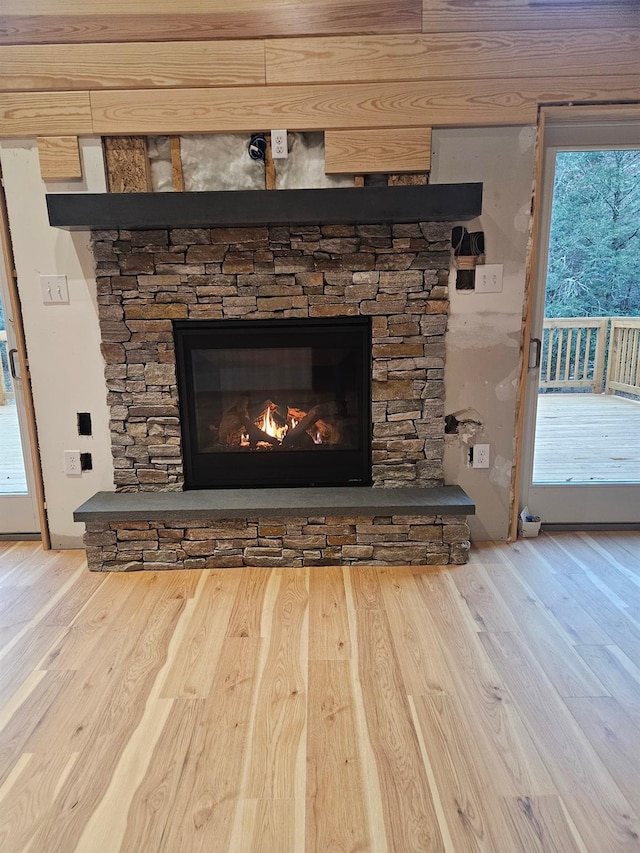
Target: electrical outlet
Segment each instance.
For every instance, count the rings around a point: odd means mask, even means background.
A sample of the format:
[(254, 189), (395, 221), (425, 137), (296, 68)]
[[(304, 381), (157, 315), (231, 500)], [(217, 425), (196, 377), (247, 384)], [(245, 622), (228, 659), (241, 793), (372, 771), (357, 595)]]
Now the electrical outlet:
[(484, 265), (477, 265), (475, 269), (475, 293), (503, 292), (503, 264), (486, 264)]
[(69, 298), (68, 285), (66, 275), (41, 275), (40, 279), (42, 295), (43, 304), (69, 304)]
[(271, 130), (271, 137), (272, 157), (275, 159), (282, 159), (288, 157), (288, 150), (287, 129), (282, 130)]
[(473, 453), (472, 460), (472, 468), (489, 468), (490, 450), (490, 444), (475, 444), (472, 449)]
[(80, 450), (66, 450), (64, 453), (64, 471), (67, 476), (81, 476), (82, 469), (81, 466)]

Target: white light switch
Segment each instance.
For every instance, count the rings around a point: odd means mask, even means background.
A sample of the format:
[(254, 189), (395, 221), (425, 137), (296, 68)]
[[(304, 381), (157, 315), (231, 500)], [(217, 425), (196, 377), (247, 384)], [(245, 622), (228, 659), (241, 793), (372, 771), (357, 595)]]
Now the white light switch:
[(68, 285), (66, 275), (40, 275), (43, 304), (69, 304), (69, 299)]
[(486, 264), (484, 265), (477, 265), (475, 269), (475, 293), (503, 292), (503, 264)]

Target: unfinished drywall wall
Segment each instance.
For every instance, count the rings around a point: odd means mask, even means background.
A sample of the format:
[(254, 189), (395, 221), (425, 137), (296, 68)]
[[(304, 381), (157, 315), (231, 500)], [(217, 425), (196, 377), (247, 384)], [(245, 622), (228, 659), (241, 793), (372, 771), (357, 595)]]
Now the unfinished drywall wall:
[[(95, 491), (113, 489), (102, 358), (97, 345), (99, 334), (96, 312), (94, 273), (88, 231), (69, 232), (48, 226), (44, 191), (104, 191), (104, 171), (99, 140), (82, 140), (84, 183), (45, 185), (41, 180), (35, 140), (3, 142), (0, 148), (31, 368), (53, 547), (79, 546), (82, 527), (72, 521), (72, 511)], [(458, 436), (448, 438), (445, 453), (446, 482), (459, 483), (476, 501), (478, 514), (472, 525), (473, 538), (505, 538), (508, 530), (509, 494), (514, 442), (515, 402), (535, 140), (535, 128), (444, 129), (433, 133), (434, 158), (432, 177), (433, 182), (484, 181), (483, 217), (465, 225), (471, 230), (485, 230), (488, 262), (505, 263), (503, 294), (456, 293), (454, 273), (451, 278), (451, 312), (446, 374), (447, 414), (474, 409), (482, 424), (473, 439), (491, 444), (492, 460), (488, 471), (467, 468), (465, 447)], [(68, 274), (71, 300), (70, 306), (43, 306), (40, 293), (39, 274)], [(92, 451), (95, 469), (78, 479), (64, 477), (63, 453), (66, 448)], [(93, 413), (94, 437), (78, 438), (74, 419), (78, 410)]]
[[(479, 181), (484, 183), (483, 213), (480, 218), (464, 224), (470, 232), (485, 231), (486, 263), (504, 264), (503, 292), (486, 294), (455, 290), (455, 270), (450, 277), (451, 305), (448, 330), (445, 381), (447, 414), (473, 411), (474, 415), (460, 420), (481, 422), (447, 437), (445, 445), (445, 482), (460, 484), (476, 502), (477, 516), (470, 520), (473, 539), (506, 539), (508, 534), (511, 473), (514, 460), (514, 442), (517, 386), (520, 361), (520, 345), (536, 134), (535, 127), (504, 127), (495, 128), (436, 130), (433, 135), (433, 155), (431, 179), (433, 183)], [(468, 450), (471, 443), (490, 443), (490, 469), (471, 469), (468, 464)]]
[[(100, 139), (81, 141), (84, 180), (79, 183), (44, 183), (41, 177), (36, 140), (14, 140), (1, 142), (0, 154), (31, 374), (52, 548), (80, 547), (84, 525), (73, 522), (72, 511), (97, 491), (114, 489), (102, 357), (97, 343), (99, 339), (94, 272), (95, 261), (89, 247), (90, 234), (86, 231), (69, 232), (49, 226), (44, 192), (105, 192), (104, 164)], [(41, 294), (40, 275), (67, 275), (70, 301), (68, 305), (44, 305)], [(92, 452), (94, 470), (75, 477), (64, 475), (64, 450)], [(93, 436), (80, 438), (77, 429), (77, 412), (91, 412)]]

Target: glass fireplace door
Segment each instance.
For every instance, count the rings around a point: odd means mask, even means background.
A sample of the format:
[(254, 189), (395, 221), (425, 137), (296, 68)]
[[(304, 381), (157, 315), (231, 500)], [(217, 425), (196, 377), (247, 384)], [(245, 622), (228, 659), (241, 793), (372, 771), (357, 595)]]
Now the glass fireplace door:
[(371, 364), (371, 334), (369, 318), (334, 318), (330, 320), (234, 321), (174, 321), (186, 488), (370, 484)]

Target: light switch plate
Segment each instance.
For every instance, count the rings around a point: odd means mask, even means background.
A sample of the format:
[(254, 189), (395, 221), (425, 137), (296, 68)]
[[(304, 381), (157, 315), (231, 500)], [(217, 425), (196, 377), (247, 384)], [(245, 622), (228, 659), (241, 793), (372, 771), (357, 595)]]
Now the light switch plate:
[(475, 293), (503, 292), (503, 264), (486, 264), (484, 265), (477, 265), (475, 269)]
[(40, 275), (43, 304), (69, 304), (69, 299), (68, 285), (66, 275)]

